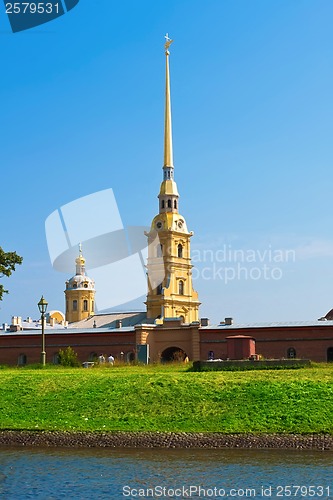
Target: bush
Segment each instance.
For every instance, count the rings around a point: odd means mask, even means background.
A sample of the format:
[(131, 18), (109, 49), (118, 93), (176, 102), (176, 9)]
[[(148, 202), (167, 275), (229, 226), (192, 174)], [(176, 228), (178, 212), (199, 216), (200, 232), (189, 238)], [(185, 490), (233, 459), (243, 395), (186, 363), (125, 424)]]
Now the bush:
[(69, 346), (64, 350), (61, 349), (59, 352), (59, 364), (63, 366), (72, 367), (78, 367), (80, 364), (78, 360), (78, 357), (74, 350)]

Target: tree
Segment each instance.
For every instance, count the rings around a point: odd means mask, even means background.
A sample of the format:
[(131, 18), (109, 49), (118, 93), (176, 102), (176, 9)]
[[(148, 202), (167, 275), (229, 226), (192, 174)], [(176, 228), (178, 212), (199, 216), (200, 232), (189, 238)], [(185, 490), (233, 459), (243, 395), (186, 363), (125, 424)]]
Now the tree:
[[(16, 265), (20, 265), (24, 259), (15, 252), (5, 252), (0, 246), (0, 278), (5, 277), (3, 276), (9, 277), (15, 269)], [(1, 301), (4, 293), (8, 293), (8, 290), (5, 290), (4, 286), (0, 284), (0, 301)]]
[(64, 350), (60, 349), (59, 354), (59, 364), (63, 366), (72, 367), (78, 367), (79, 365), (78, 357), (74, 350), (69, 346)]

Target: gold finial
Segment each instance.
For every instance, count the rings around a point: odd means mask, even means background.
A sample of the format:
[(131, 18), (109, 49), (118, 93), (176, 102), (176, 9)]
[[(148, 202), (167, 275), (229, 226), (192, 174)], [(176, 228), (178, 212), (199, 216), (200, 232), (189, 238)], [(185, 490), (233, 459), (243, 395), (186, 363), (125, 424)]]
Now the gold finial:
[(169, 38), (169, 36), (167, 32), (165, 36), (166, 41), (165, 46), (166, 53), (167, 55), (169, 54), (169, 50), (168, 50), (170, 46), (173, 42), (173, 40)]
[(76, 260), (77, 263), (85, 263), (85, 258), (83, 257), (82, 250), (82, 243), (79, 243), (79, 255)]
[(82, 254), (82, 245), (80, 242), (79, 247), (79, 256), (75, 259), (76, 265), (76, 274), (79, 275), (85, 275), (85, 268), (84, 268), (86, 260), (85, 259)]

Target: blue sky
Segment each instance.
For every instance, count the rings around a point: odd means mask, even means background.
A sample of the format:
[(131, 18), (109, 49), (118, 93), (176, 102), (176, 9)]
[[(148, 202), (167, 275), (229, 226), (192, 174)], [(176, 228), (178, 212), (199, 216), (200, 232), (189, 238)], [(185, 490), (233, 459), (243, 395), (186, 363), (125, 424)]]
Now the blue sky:
[[(24, 263), (11, 278), (1, 280), (9, 290), (0, 307), (0, 322), (9, 321), (12, 315), (38, 317), (37, 302), (43, 293), (52, 309), (64, 309), (64, 282), (69, 276), (53, 270), (49, 257), (44, 226), (46, 218), (56, 209), (78, 198), (109, 188), (113, 189), (124, 226), (148, 226), (158, 210), (157, 197), (162, 176), (163, 148), (164, 65), (163, 37), (167, 31), (175, 41), (171, 48), (171, 72), (175, 175), (180, 193), (180, 209), (193, 233), (192, 246), (198, 259), (195, 285), (202, 303), (201, 314), (218, 323), (226, 316), (233, 316), (237, 322), (311, 320), (320, 317), (333, 307), (333, 238), (331, 234), (333, 163), (332, 131), (333, 121), (333, 5), (331, 1), (198, 0), (143, 1), (81, 0), (77, 7), (65, 15), (43, 26), (19, 33), (12, 34), (3, 7), (0, 11), (0, 42), (2, 46), (2, 77), (0, 83), (1, 115), (1, 195), (0, 244), (6, 251), (15, 250), (24, 257)], [(269, 251), (284, 255), (289, 250), (294, 252), (294, 259), (276, 263), (268, 259)], [(239, 251), (231, 262), (219, 262), (223, 248)], [(247, 262), (243, 271), (240, 255), (247, 259), (250, 251), (256, 253), (255, 261)], [(236, 275), (230, 282), (225, 282), (225, 267), (234, 269)], [(269, 266), (268, 279), (264, 277), (263, 265)]]

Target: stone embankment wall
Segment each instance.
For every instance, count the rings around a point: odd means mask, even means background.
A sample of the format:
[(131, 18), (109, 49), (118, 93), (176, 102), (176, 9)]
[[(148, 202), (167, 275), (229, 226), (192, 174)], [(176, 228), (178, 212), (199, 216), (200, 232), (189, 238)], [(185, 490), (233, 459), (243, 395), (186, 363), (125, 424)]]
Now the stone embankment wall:
[(320, 435), (312, 435), (246, 434), (197, 433), (129, 432), (102, 433), (66, 432), (44, 432), (22, 431), (0, 431), (0, 446), (15, 446), (64, 447), (83, 447), (90, 448), (94, 447), (125, 448), (212, 448), (267, 449), (333, 450), (333, 435), (326, 434)]

